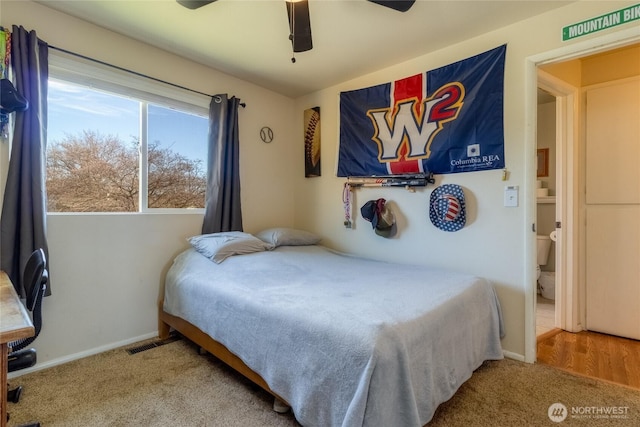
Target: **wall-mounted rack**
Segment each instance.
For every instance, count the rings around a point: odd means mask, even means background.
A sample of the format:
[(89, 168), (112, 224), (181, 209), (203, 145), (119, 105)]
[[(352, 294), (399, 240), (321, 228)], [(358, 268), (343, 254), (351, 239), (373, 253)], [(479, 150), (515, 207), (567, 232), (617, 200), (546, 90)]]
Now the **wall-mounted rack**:
[(400, 187), (408, 189), (411, 189), (415, 187), (424, 187), (428, 184), (434, 184), (435, 180), (432, 173), (420, 173), (418, 174), (403, 174), (395, 175), (373, 176), (363, 176), (357, 177), (351, 176), (347, 177), (347, 182), (346, 184), (352, 188), (367, 187)]

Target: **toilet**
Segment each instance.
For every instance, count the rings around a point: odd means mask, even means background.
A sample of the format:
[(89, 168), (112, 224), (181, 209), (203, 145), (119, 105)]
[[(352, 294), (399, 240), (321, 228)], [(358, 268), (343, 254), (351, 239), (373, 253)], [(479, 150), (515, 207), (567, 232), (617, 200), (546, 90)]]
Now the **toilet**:
[(537, 278), (540, 290), (543, 297), (548, 299), (555, 300), (555, 272), (546, 272), (541, 271), (541, 267), (547, 264), (552, 241), (549, 236), (543, 236), (537, 235)]
[(546, 299), (555, 300), (555, 272), (542, 271), (539, 279), (538, 280), (541, 296)]
[(537, 279), (539, 279), (541, 274), (541, 267), (547, 264), (549, 254), (551, 245), (551, 237), (542, 235), (537, 235)]

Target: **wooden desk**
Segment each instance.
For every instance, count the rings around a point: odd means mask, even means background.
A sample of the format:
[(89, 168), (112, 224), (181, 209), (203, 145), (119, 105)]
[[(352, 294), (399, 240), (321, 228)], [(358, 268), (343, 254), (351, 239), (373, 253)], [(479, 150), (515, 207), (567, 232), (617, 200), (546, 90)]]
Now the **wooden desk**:
[(0, 385), (1, 389), (0, 402), (0, 427), (6, 427), (7, 423), (7, 405), (8, 343), (22, 338), (26, 338), (35, 335), (35, 330), (26, 309), (20, 300), (9, 277), (4, 271), (0, 271), (0, 350), (1, 354)]

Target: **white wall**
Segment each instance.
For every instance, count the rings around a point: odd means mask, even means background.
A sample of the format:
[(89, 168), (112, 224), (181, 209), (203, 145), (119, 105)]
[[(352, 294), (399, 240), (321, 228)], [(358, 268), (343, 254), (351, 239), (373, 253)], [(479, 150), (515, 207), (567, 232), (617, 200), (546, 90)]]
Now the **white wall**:
[[(199, 233), (202, 222), (202, 213), (169, 215), (155, 214), (52, 214), (48, 216), (48, 234), (50, 254), (50, 272), (53, 295), (43, 301), (44, 328), (34, 345), (38, 352), (38, 368), (102, 350), (143, 337), (156, 335), (157, 329), (157, 314), (156, 303), (163, 276), (175, 255), (187, 246), (185, 237)], [(241, 164), (242, 198), (245, 230), (253, 232), (272, 225), (292, 225), (294, 214), (292, 172), (282, 165), (293, 164), (295, 153), (288, 148), (295, 132), (291, 122), (294, 104), (293, 100), (257, 86), (52, 10), (34, 2), (3, 2), (0, 7), (0, 25), (10, 29), (13, 24), (37, 31), (38, 37), (51, 45), (209, 94), (226, 93), (240, 97), (248, 106), (240, 111)], [(263, 144), (259, 138), (259, 130), (266, 124), (273, 129), (276, 136), (271, 144)], [(6, 142), (0, 145), (0, 174), (5, 177), (9, 148)]]
[[(567, 42), (560, 41), (562, 27), (630, 5), (635, 2), (577, 2), (568, 6), (414, 59), (309, 95), (296, 100), (296, 121), (302, 124), (302, 111), (307, 108), (320, 106), (322, 114), (322, 178), (304, 179), (301, 163), (296, 174), (296, 226), (314, 231), (326, 237), (325, 241), (341, 250), (394, 261), (450, 267), (486, 277), (493, 281), (500, 299), (506, 326), (503, 348), (516, 358), (525, 357), (525, 311), (533, 309), (526, 306), (527, 294), (535, 289), (535, 241), (531, 223), (535, 217), (535, 172), (534, 165), (535, 141), (527, 136), (531, 133), (525, 91), (527, 58), (619, 30), (611, 29)], [(343, 227), (343, 213), (341, 197), (344, 180), (335, 177), (339, 127), (339, 93), (390, 81), (443, 66), (507, 43), (504, 110), (506, 166), (509, 172), (507, 181), (501, 181), (501, 170), (437, 176), (436, 186), (445, 183), (456, 183), (464, 188), (467, 201), (467, 226), (456, 233), (443, 232), (433, 226), (428, 219), (428, 198), (434, 186), (412, 193), (399, 189), (360, 189), (356, 191), (356, 211), (367, 200), (384, 197), (395, 206), (399, 231), (397, 238), (386, 240), (374, 234), (370, 226), (357, 214), (356, 229), (348, 230)], [(520, 189), (520, 205), (516, 208), (503, 207), (504, 185), (517, 185)], [(530, 108), (536, 109), (535, 97), (529, 96)], [(300, 145), (297, 158), (304, 156)], [(621, 29), (635, 25), (631, 23)]]

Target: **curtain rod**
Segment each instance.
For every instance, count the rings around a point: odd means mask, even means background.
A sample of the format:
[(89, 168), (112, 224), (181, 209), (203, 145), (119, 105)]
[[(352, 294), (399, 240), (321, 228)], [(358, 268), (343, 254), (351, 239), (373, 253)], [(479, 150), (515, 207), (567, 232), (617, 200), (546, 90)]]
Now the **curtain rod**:
[[(65, 53), (87, 60), (103, 65), (141, 77), (149, 79), (198, 94), (206, 96), (213, 98), (220, 99), (217, 95), (211, 95), (192, 89), (173, 83), (150, 76), (128, 69), (118, 66), (99, 60), (58, 47), (50, 45), (48, 45), (49, 48)], [(246, 108), (246, 103), (242, 102), (239, 105)]]

